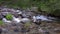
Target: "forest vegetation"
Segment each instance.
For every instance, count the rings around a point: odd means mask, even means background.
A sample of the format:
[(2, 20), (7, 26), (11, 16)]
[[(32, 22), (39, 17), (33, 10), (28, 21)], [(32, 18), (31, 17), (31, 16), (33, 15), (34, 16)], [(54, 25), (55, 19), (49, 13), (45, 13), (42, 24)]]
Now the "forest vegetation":
[(60, 0), (0, 0), (0, 6), (4, 5), (2, 6), (6, 5), (10, 7), (15, 7), (26, 8), (29, 7), (27, 8), (34, 7), (38, 7), (38, 10), (43, 11), (44, 11), (49, 14), (60, 17)]

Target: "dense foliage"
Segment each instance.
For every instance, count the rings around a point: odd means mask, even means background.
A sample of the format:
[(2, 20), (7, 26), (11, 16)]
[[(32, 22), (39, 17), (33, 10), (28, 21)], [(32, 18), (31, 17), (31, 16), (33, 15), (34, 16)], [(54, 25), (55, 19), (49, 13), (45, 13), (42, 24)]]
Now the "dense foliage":
[(60, 16), (60, 0), (0, 0), (0, 5), (4, 5), (16, 7), (24, 8), (28, 7), (35, 6), (39, 8), (39, 10), (45, 11), (47, 13), (54, 14), (52, 15)]

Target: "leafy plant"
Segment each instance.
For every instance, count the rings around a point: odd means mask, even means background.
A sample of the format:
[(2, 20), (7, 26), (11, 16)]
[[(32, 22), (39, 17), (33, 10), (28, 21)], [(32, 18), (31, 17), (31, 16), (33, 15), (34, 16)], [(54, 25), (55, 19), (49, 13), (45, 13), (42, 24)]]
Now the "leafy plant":
[(12, 20), (12, 14), (7, 14), (6, 17), (7, 20)]

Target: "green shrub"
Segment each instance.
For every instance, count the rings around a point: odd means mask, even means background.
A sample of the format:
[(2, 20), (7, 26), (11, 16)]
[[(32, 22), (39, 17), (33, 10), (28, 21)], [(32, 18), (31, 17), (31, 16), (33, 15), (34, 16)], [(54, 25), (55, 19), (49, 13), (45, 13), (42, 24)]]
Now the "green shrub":
[(7, 20), (12, 20), (12, 14), (7, 14), (6, 17)]

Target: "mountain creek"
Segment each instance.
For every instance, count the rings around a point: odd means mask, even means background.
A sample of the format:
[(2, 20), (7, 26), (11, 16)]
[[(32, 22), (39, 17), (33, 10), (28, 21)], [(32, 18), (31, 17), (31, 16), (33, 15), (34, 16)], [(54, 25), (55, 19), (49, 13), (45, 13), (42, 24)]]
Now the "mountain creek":
[[(35, 11), (26, 10), (22, 9), (24, 10), (11, 8), (4, 7), (0, 7), (0, 20), (4, 21), (3, 22), (3, 25), (0, 25), (0, 28), (2, 28), (2, 34), (60, 34), (60, 21), (59, 23), (60, 19), (53, 17), (44, 15), (37, 13), (33, 12)], [(9, 21), (6, 17), (6, 15), (10, 14), (11, 14), (12, 19), (10, 20)]]

